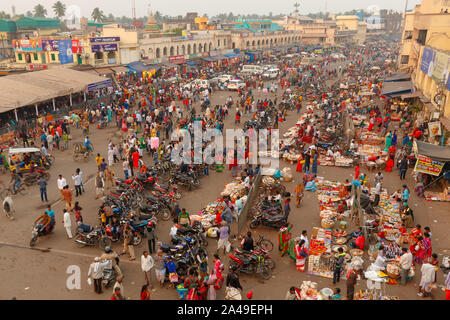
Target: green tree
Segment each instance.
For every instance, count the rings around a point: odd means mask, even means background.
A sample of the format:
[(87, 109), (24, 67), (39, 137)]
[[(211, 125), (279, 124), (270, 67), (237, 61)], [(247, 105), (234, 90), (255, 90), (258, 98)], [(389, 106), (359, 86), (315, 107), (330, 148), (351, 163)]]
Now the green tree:
[(10, 20), (11, 18), (10, 14), (9, 14), (4, 11), (0, 11), (0, 19)]
[(66, 10), (66, 5), (61, 2), (62, 1), (58, 1), (54, 3), (52, 7), (54, 13), (57, 18), (60, 19), (65, 16)]
[(45, 18), (47, 14), (47, 9), (46, 11), (45, 7), (40, 4), (39, 4), (35, 6), (33, 10), (34, 12), (34, 17), (38, 17)]
[(157, 10), (154, 14), (154, 18), (156, 21), (156, 22), (160, 23), (163, 19), (163, 18), (160, 12), (158, 11)]
[(105, 20), (105, 16), (103, 12), (100, 8), (96, 7), (92, 12), (91, 16), (95, 22), (100, 22), (100, 23), (104, 21)]
[(27, 11), (26, 13), (26, 17), (33, 17), (33, 13), (31, 11)]
[(110, 13), (107, 18), (108, 21), (115, 21), (115, 19), (114, 15)]

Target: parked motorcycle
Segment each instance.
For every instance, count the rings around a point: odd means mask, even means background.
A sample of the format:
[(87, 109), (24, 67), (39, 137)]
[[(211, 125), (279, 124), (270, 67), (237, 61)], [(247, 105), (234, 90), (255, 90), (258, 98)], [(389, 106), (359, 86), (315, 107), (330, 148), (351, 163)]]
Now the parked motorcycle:
[(112, 241), (108, 236), (105, 231), (99, 228), (91, 228), (91, 230), (87, 232), (82, 229), (83, 228), (78, 228), (76, 234), (74, 238), (75, 243), (80, 247), (90, 246), (94, 246), (98, 245), (100, 249), (104, 250), (105, 246), (111, 246)]
[(253, 229), (257, 227), (261, 224), (265, 226), (274, 228), (278, 230), (279, 229), (286, 226), (287, 224), (287, 220), (285, 216), (284, 215), (280, 215), (270, 216), (272, 215), (262, 213), (255, 216), (250, 223), (250, 228), (252, 228)]
[(267, 280), (271, 278), (271, 269), (269, 265), (265, 261), (263, 256), (259, 255), (254, 255), (244, 256), (232, 254), (229, 254), (230, 262), (230, 270), (236, 266), (240, 272), (243, 272), (248, 274), (252, 274), (256, 273), (262, 276), (263, 279)]

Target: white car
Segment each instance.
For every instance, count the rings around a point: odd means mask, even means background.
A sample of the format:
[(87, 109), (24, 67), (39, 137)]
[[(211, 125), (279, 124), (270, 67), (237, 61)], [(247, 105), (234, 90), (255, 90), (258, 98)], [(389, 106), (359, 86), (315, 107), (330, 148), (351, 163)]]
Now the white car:
[(278, 77), (280, 70), (277, 68), (272, 69), (267, 70), (263, 73), (263, 77), (270, 79), (274, 79)]
[(228, 82), (227, 89), (230, 90), (237, 90), (246, 88), (246, 84), (241, 80), (231, 80)]
[(219, 76), (214, 79), (216, 79), (220, 82), (223, 83), (233, 80), (234, 78), (233, 76), (224, 74), (225, 75), (219, 75)]
[(208, 80), (201, 79), (197, 79), (189, 83), (184, 86), (185, 89), (189, 89), (189, 90), (193, 88), (194, 87), (198, 87), (203, 89), (207, 89), (211, 86), (210, 85)]

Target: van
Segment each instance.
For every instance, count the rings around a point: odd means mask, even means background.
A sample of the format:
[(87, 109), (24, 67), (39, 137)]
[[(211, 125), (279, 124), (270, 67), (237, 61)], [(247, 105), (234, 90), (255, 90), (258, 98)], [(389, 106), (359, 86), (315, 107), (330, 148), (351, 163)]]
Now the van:
[(271, 79), (277, 78), (279, 74), (280, 70), (277, 68), (273, 68), (268, 70), (263, 73), (263, 77)]
[(242, 69), (241, 73), (248, 74), (259, 74), (263, 73), (263, 68), (261, 66), (255, 65), (244, 65)]
[(202, 89), (209, 89), (210, 85), (208, 80), (204, 79), (197, 79), (193, 81), (185, 86), (185, 88), (190, 89), (197, 86), (198, 87)]

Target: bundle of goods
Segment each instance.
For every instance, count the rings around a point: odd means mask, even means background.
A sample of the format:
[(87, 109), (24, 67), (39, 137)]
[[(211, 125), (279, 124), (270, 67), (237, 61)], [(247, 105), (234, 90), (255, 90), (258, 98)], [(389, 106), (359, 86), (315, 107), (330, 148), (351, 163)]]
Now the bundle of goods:
[(380, 300), (381, 298), (381, 294), (379, 293), (374, 289), (367, 289), (365, 290), (360, 290), (354, 294), (354, 300)]
[(369, 145), (367, 144), (363, 144), (362, 146), (361, 144), (358, 150), (358, 153), (362, 159), (363, 158), (366, 162), (367, 161), (369, 157), (376, 156), (381, 156), (382, 154), (380, 146)]
[(335, 158), (335, 166), (342, 167), (350, 167), (353, 163), (353, 159), (340, 156), (339, 156)]
[(246, 194), (245, 183), (243, 182), (241, 183), (237, 182), (233, 182), (226, 185), (225, 184), (225, 189), (222, 191), (221, 196), (229, 196), (232, 201), (234, 201), (239, 198), (245, 195)]
[(386, 274), (390, 275), (388, 276), (390, 277), (395, 279), (395, 278), (399, 277), (401, 270), (400, 263), (397, 261), (389, 261), (391, 262), (387, 263), (386, 270)]
[(436, 192), (427, 192), (429, 191), (424, 192), (424, 195), (427, 201), (446, 201), (444, 202), (450, 201), (450, 187), (446, 187), (443, 192), (440, 193)]
[(284, 153), (282, 157), (284, 157), (282, 158), (290, 163), (293, 163), (298, 161), (298, 159), (302, 156), (299, 154), (297, 154), (291, 151), (292, 152), (286, 153)]
[(287, 138), (291, 138), (299, 136), (298, 135), (298, 128), (296, 127), (292, 127), (288, 129), (283, 135), (283, 137)]
[(303, 281), (303, 282), (300, 288), (300, 295), (302, 300), (323, 300), (322, 296), (317, 289), (317, 283), (309, 281)]
[(266, 176), (262, 178), (262, 186), (273, 186), (275, 184), (275, 180), (271, 177), (270, 176)]
[(283, 168), (281, 171), (283, 181), (288, 182), (292, 181), (293, 177), (292, 173), (291, 168), (285, 167), (287, 168)]
[(321, 157), (320, 161), (320, 165), (323, 166), (334, 166), (335, 164), (334, 158), (333, 157), (325, 156), (323, 157)]
[(273, 158), (277, 159), (280, 158), (280, 152), (274, 151), (276, 150), (272, 150), (270, 151), (259, 151), (258, 153), (259, 157), (264, 157)]
[(309, 248), (308, 269), (307, 273), (309, 274), (332, 278), (333, 274), (332, 270), (331, 270), (333, 263), (331, 246), (332, 238), (332, 231), (321, 228), (314, 227), (312, 231), (312, 235)]

